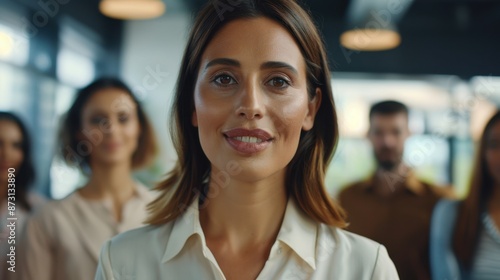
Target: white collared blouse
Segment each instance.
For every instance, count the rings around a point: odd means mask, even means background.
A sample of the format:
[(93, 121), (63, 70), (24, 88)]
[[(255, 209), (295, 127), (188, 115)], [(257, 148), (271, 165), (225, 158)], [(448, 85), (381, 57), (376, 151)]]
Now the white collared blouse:
[[(397, 272), (386, 250), (382, 245), (363, 237), (340, 229), (315, 222), (306, 216), (298, 207), (293, 199), (289, 199), (282, 224), (276, 240), (272, 247), (269, 257), (257, 279), (341, 279), (352, 280), (375, 279), (386, 280), (399, 279)], [(226, 279), (206, 243), (199, 219), (198, 199), (177, 219), (161, 226), (148, 226), (123, 233), (108, 241), (102, 248), (95, 280), (101, 280), (198, 279)]]

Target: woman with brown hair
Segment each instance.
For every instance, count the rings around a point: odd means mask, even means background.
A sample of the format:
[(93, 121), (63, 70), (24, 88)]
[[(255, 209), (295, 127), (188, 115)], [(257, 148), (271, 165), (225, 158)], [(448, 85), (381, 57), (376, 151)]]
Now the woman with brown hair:
[(21, 234), (25, 221), (34, 209), (41, 206), (46, 201), (43, 197), (29, 190), (35, 178), (35, 170), (33, 164), (31, 148), (31, 140), (28, 130), (20, 118), (15, 114), (8, 112), (0, 111), (0, 255), (0, 279), (13, 279), (9, 277), (15, 275), (15, 250), (11, 250), (11, 246), (16, 246), (15, 241), (15, 237)]
[(177, 279), (398, 279), (397, 273), (384, 247), (370, 240), (341, 230), (345, 225), (343, 210), (329, 196), (324, 187), (325, 170), (334, 152), (338, 137), (337, 119), (330, 84), (330, 77), (325, 50), (319, 34), (309, 15), (295, 1), (287, 0), (231, 1), (233, 5), (211, 0), (199, 14), (189, 37), (181, 65), (173, 107), (173, 139), (178, 155), (177, 165), (166, 180), (156, 188), (162, 193), (150, 206), (151, 214), (147, 221), (150, 225), (141, 229), (130, 231), (112, 239), (102, 249), (96, 279)]
[(461, 201), (442, 200), (436, 205), (431, 224), (431, 233), (430, 254), (433, 279), (476, 279), (480, 280), (495, 279), (500, 279), (500, 110), (487, 123), (480, 140), (472, 177), (469, 193), (465, 199)]
[(48, 203), (28, 220), (21, 242), (19, 269), (22, 279), (61, 280), (87, 280), (93, 278), (97, 267), (99, 251), (104, 242), (118, 233), (141, 226), (146, 216), (146, 205), (154, 199), (154, 195), (132, 177), (132, 171), (147, 164), (156, 154), (157, 146), (152, 128), (136, 98), (124, 83), (114, 78), (102, 78), (81, 89), (66, 116), (61, 129), (61, 154), (68, 164), (77, 166), (90, 172), (88, 182), (82, 187), (61, 200)]

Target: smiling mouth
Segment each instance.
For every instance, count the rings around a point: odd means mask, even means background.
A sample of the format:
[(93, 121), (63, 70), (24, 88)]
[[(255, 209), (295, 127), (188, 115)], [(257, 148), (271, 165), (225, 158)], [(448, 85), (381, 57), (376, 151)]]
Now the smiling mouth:
[(265, 131), (260, 129), (256, 129), (252, 130), (241, 128), (232, 129), (223, 133), (224, 137), (231, 147), (240, 153), (250, 155), (262, 151), (267, 148), (274, 139), (269, 133)]
[(235, 137), (232, 139), (246, 143), (260, 143), (266, 141), (264, 140), (256, 137), (248, 136), (237, 136), (239, 137)]

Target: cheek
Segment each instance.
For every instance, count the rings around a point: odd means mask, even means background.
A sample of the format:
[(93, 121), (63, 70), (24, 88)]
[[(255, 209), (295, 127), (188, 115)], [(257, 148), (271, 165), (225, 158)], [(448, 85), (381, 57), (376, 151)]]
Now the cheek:
[(140, 125), (137, 119), (124, 125), (123, 129), (124, 135), (127, 140), (131, 142), (136, 143), (140, 135)]
[(233, 112), (232, 109), (232, 103), (221, 99), (211, 98), (205, 97), (210, 93), (197, 92), (195, 95), (195, 108), (196, 114), (194, 114), (195, 119), (193, 122), (198, 127), (200, 135), (208, 133), (214, 133), (214, 129), (223, 125), (228, 119)]
[(277, 102), (276, 106), (271, 106), (277, 109), (272, 111), (274, 112), (271, 117), (275, 128), (279, 134), (283, 134), (289, 137), (298, 138), (302, 130), (303, 123), (307, 113), (308, 108), (307, 105), (306, 100), (300, 100), (300, 99), (281, 106), (278, 106), (281, 104)]
[(20, 149), (16, 149), (13, 154), (13, 164), (19, 167), (24, 159), (24, 155), (22, 151)]
[[(488, 150), (486, 153), (486, 159), (488, 166), (489, 164), (490, 169), (495, 170), (499, 168), (500, 168), (500, 149), (495, 149), (497, 150)], [(497, 172), (499, 172), (498, 169)]]

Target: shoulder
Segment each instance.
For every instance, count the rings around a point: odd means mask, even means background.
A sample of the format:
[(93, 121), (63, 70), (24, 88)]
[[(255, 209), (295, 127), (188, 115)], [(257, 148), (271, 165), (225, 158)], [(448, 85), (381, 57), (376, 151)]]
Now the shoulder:
[(339, 194), (339, 197), (345, 197), (346, 195), (350, 195), (358, 193), (366, 189), (367, 185), (367, 181), (365, 180), (361, 181), (359, 181), (349, 184), (342, 188)]
[[(349, 262), (349, 267), (341, 268), (346, 270), (342, 275), (355, 279), (399, 279), (396, 269), (384, 246), (370, 239), (338, 228), (322, 224), (320, 232), (320, 245), (329, 239), (334, 240), (330, 250), (332, 251), (332, 260), (329, 260), (328, 263)], [(324, 248), (319, 248), (319, 250), (324, 250)]]
[(35, 210), (35, 215), (49, 215), (58, 212), (63, 209), (68, 210), (66, 209), (71, 208), (76, 204), (77, 196), (76, 192), (73, 192), (64, 198), (55, 200), (51, 200), (43, 202), (42, 205)]
[(31, 223), (45, 224), (49, 227), (53, 227), (53, 223), (58, 220), (62, 217), (75, 212), (75, 208), (77, 203), (77, 198), (75, 193), (73, 193), (62, 199), (56, 200), (51, 200), (41, 204), (33, 210), (32, 214), (29, 219)]
[(445, 199), (440, 199), (436, 204), (433, 210), (431, 221), (431, 237), (433, 237), (452, 234), (452, 230), (453, 230), (458, 213), (458, 209), (460, 205), (461, 201), (457, 200)]
[(113, 260), (114, 263), (119, 263), (126, 262), (132, 256), (136, 259), (144, 259), (149, 257), (153, 257), (158, 261), (161, 259), (168, 243), (173, 227), (173, 221), (162, 225), (148, 225), (130, 230), (120, 234), (114, 237), (108, 241), (102, 250), (107, 250), (106, 254), (109, 255), (109, 259)]
[(32, 191), (31, 191), (27, 193), (27, 200), (29, 204), (29, 205), (33, 207), (33, 209), (36, 209), (40, 207), (46, 203), (47, 202), (47, 198), (44, 196)]
[(338, 228), (331, 226), (321, 224), (322, 229), (319, 231), (324, 235), (323, 238), (332, 239), (335, 241), (335, 246), (338, 250), (342, 250), (343, 254), (347, 254), (356, 259), (358, 258), (363, 259), (374, 259), (378, 253), (378, 251), (382, 245), (372, 240), (354, 233)]
[(452, 199), (456, 199), (456, 194), (453, 187), (449, 185), (443, 185), (443, 186), (432, 184), (428, 182), (420, 180), (420, 183), (423, 185), (427, 192), (434, 196), (438, 198)]

